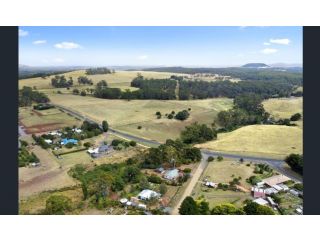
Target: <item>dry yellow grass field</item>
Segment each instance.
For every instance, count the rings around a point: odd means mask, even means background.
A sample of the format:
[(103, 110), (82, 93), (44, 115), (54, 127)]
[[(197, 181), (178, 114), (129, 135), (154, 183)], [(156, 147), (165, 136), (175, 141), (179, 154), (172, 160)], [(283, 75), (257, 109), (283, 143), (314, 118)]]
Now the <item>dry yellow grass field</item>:
[(269, 99), (263, 102), (264, 107), (266, 111), (273, 115), (276, 118), (290, 118), (293, 114), (298, 113), (302, 113), (303, 111), (303, 99), (302, 97), (298, 97), (296, 98), (281, 98)]
[[(100, 99), (92, 97), (83, 97), (74, 95), (60, 94), (48, 94), (52, 102), (72, 109), (82, 114), (98, 121), (107, 120), (113, 128), (139, 136), (150, 139), (154, 139), (160, 141), (164, 141), (169, 138), (174, 138), (178, 137), (180, 132), (185, 126), (197, 121), (201, 123), (211, 124), (219, 111), (229, 109), (232, 105), (232, 99), (221, 98), (201, 100), (180, 101), (176, 100), (165, 101), (163, 100), (133, 100), (129, 101), (123, 100), (116, 100)], [(182, 122), (174, 119), (168, 120), (164, 115), (173, 111), (177, 112), (191, 107), (190, 116), (187, 120)], [(159, 110), (163, 116), (163, 119), (157, 119), (155, 113)], [(137, 129), (138, 126), (142, 126), (142, 129)]]
[[(87, 77), (93, 81), (94, 85), (98, 82), (104, 79), (108, 83), (109, 87), (115, 87), (123, 89), (136, 89), (130, 87), (131, 80), (136, 77), (139, 72), (146, 78), (167, 78), (173, 75), (181, 75), (183, 74), (178, 74), (163, 72), (159, 72), (137, 71), (116, 71), (116, 73), (112, 74), (87, 75)], [(51, 78), (54, 76), (49, 76), (44, 79), (39, 77), (35, 78), (25, 79), (19, 80), (19, 88), (22, 88), (23, 86), (34, 87), (34, 86), (38, 89), (52, 89), (51, 82)], [(85, 75), (85, 70), (79, 70), (63, 74), (67, 79), (72, 76), (74, 83), (75, 88), (78, 86), (77, 77)], [(85, 86), (86, 88), (89, 86)]]
[(218, 134), (218, 140), (212, 141), (202, 144), (196, 145), (201, 148), (211, 149), (217, 151), (233, 153), (256, 156), (267, 156), (271, 157), (282, 158), (291, 153), (303, 153), (302, 144), (302, 129), (299, 127), (294, 127), (275, 125), (252, 125), (243, 127), (231, 132)]

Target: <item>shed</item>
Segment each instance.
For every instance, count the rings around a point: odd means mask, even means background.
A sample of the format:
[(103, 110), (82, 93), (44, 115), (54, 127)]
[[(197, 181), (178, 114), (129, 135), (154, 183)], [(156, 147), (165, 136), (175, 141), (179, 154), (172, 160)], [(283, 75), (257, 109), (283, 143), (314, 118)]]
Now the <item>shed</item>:
[(278, 191), (276, 189), (272, 188), (267, 188), (266, 190), (265, 188), (265, 193), (266, 195), (270, 195), (278, 193)]
[(127, 198), (124, 198), (120, 199), (120, 201), (121, 204), (125, 204), (129, 201), (128, 200)]
[(283, 190), (283, 188), (278, 185), (273, 185), (272, 187), (278, 191), (278, 192)]
[(264, 189), (259, 188), (255, 187), (251, 187), (253, 188), (251, 190), (254, 198), (259, 198), (263, 197), (264, 198), (266, 194)]
[(289, 187), (287, 185), (283, 184), (278, 184), (279, 187), (281, 187), (283, 191), (288, 191), (289, 189)]
[(262, 198), (258, 198), (253, 201), (254, 202), (258, 204), (263, 206), (268, 204), (268, 200), (267, 202), (266, 200)]
[(271, 187), (273, 186), (287, 181), (291, 179), (289, 178), (284, 175), (279, 174), (281, 175), (277, 175), (264, 179), (263, 178), (263, 182), (264, 182)]
[(205, 186), (213, 188), (217, 185), (216, 183), (208, 181), (206, 181), (205, 184)]

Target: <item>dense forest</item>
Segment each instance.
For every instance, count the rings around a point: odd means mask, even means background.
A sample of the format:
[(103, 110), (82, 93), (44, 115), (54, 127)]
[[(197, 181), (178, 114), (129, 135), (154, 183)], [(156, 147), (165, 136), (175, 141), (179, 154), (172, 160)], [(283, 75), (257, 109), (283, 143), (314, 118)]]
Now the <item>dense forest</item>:
[(217, 74), (226, 76), (230, 76), (234, 78), (239, 78), (243, 80), (281, 80), (297, 85), (301, 85), (303, 77), (302, 72), (298, 72), (295, 68), (281, 69), (273, 68), (265, 69), (233, 67), (227, 68), (194, 68), (172, 67), (163, 67), (161, 68), (152, 68), (144, 69), (144, 71), (170, 72), (177, 73), (193, 74), (200, 73), (206, 73)]

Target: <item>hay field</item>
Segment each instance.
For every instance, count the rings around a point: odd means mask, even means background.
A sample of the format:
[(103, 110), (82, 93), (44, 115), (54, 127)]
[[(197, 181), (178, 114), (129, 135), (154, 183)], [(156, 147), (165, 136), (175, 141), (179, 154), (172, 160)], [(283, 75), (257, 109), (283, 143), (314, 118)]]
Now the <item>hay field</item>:
[(298, 113), (302, 113), (303, 111), (303, 99), (302, 97), (298, 97), (296, 98), (281, 98), (269, 99), (263, 102), (263, 105), (266, 111), (268, 112), (276, 118), (290, 118), (293, 114)]
[[(229, 109), (232, 105), (232, 99), (220, 98), (215, 99), (197, 100), (184, 101), (172, 100), (168, 101), (160, 100), (133, 100), (129, 101), (123, 100), (112, 100), (61, 94), (50, 94), (49, 96), (52, 102), (72, 109), (82, 114), (98, 121), (107, 120), (113, 128), (139, 136), (160, 141), (164, 141), (169, 138), (174, 138), (178, 137), (180, 132), (185, 126), (197, 121), (201, 123), (211, 124), (219, 111)], [(164, 115), (173, 111), (177, 112), (191, 107), (190, 116), (187, 120), (182, 122), (174, 119), (168, 120)], [(163, 116), (163, 119), (157, 119), (155, 114), (159, 110)], [(136, 129), (139, 125), (143, 129)]]
[[(98, 82), (102, 80), (106, 80), (110, 88), (111, 87), (125, 89), (129, 89), (134, 90), (130, 86), (131, 81), (136, 77), (139, 72), (146, 78), (167, 78), (173, 75), (184, 75), (182, 74), (178, 74), (163, 72), (159, 72), (137, 71), (116, 71), (116, 73), (112, 74), (86, 75), (87, 77), (93, 81), (94, 85)], [(51, 85), (51, 79), (54, 75), (46, 77), (45, 79), (39, 77), (37, 78), (23, 79), (19, 80), (19, 88), (22, 88), (23, 86), (34, 87), (34, 86), (38, 89), (54, 89)], [(74, 87), (79, 87), (77, 80), (78, 76), (85, 76), (85, 70), (79, 70), (63, 74), (67, 79), (72, 76), (74, 83)], [(89, 86), (84, 86), (82, 87), (86, 88)]]
[(211, 149), (217, 151), (233, 153), (246, 155), (282, 158), (291, 153), (303, 153), (302, 144), (302, 129), (299, 127), (294, 127), (275, 125), (251, 125), (243, 127), (231, 132), (218, 134), (218, 138), (217, 140), (197, 145), (197, 147)]

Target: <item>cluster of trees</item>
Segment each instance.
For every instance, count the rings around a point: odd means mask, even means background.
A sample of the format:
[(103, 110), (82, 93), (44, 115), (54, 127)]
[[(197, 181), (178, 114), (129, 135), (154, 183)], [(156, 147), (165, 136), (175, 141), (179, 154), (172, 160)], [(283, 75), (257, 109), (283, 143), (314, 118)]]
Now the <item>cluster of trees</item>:
[(46, 149), (50, 148), (50, 145), (46, 142), (45, 141), (46, 138), (42, 137), (44, 136), (37, 136), (34, 134), (32, 134), (32, 137), (36, 143), (44, 149)]
[(134, 141), (127, 141), (119, 139), (114, 139), (111, 143), (111, 144), (115, 150), (120, 150), (124, 148), (127, 148), (131, 146), (133, 147), (137, 145), (138, 144)]
[(46, 206), (44, 212), (44, 214), (49, 215), (63, 215), (68, 212), (72, 210), (72, 203), (71, 199), (65, 196), (61, 195), (51, 195), (46, 201)]
[(193, 162), (201, 161), (201, 151), (197, 148), (191, 147), (183, 142), (179, 139), (175, 140), (168, 139), (165, 144), (160, 145), (158, 148), (150, 148), (147, 153), (143, 157), (143, 164), (142, 164), (144, 168), (156, 168), (162, 166), (167, 166), (169, 167), (178, 166), (181, 164), (185, 164)]
[(181, 111), (180, 111), (175, 115), (175, 119), (183, 121), (187, 119), (188, 118), (190, 114), (188, 110), (183, 110)]
[(21, 142), (21, 146), (18, 151), (18, 161), (19, 167), (23, 167), (26, 166), (31, 163), (38, 163), (39, 161), (38, 157), (33, 153), (29, 153), (29, 151), (27, 149), (27, 145), (22, 143)]
[(239, 215), (275, 215), (274, 211), (270, 208), (266, 206), (262, 206), (252, 201), (247, 201), (243, 208), (238, 208), (232, 204), (228, 203), (223, 204), (213, 207), (210, 211), (209, 203), (203, 200), (199, 201), (195, 201), (192, 197), (189, 196), (184, 199), (179, 209), (179, 213), (182, 215)]
[(106, 207), (106, 204), (108, 204), (108, 196), (110, 196), (112, 192), (118, 192), (124, 190), (125, 185), (139, 184), (145, 180), (146, 178), (141, 171), (136, 161), (128, 161), (124, 163), (107, 164), (103, 164), (92, 169), (88, 170), (82, 165), (77, 165), (70, 170), (71, 176), (77, 179), (81, 182), (83, 195), (84, 200), (89, 199), (97, 208), (101, 208)]
[(303, 175), (303, 155), (297, 154), (289, 154), (291, 155), (287, 156), (285, 160), (287, 164), (291, 167), (291, 169)]
[(196, 122), (188, 126), (186, 126), (184, 130), (181, 133), (181, 139), (184, 143), (189, 144), (202, 143), (208, 141), (213, 140), (217, 138), (217, 132), (215, 128), (211, 128), (204, 124), (199, 124)]
[(23, 88), (19, 90), (19, 105), (20, 107), (31, 106), (33, 102), (38, 103), (45, 103), (49, 102), (49, 99), (46, 94), (34, 90), (30, 87), (28, 87), (24, 86)]
[(294, 114), (290, 117), (290, 121), (297, 121), (301, 120), (302, 116), (302, 114), (300, 113), (296, 113)]
[(104, 74), (110, 74), (115, 73), (115, 71), (113, 68), (112, 70), (108, 68), (104, 67), (98, 67), (96, 68), (92, 68), (86, 69), (86, 74), (89, 75)]
[(259, 95), (252, 93), (242, 94), (234, 98), (234, 106), (231, 110), (223, 111), (219, 112), (217, 116), (217, 123), (226, 130), (229, 131), (233, 130), (241, 126), (262, 123), (266, 123), (270, 115), (270, 114), (265, 111), (262, 104), (263, 98)]
[(73, 84), (73, 80), (71, 76), (68, 81), (64, 75), (56, 75), (55, 77), (51, 79), (51, 85), (57, 88), (67, 88), (72, 86)]
[(94, 92), (94, 96), (99, 98), (110, 99), (117, 99), (121, 98), (121, 90), (118, 88), (108, 88), (108, 85), (106, 81), (104, 80), (100, 80), (102, 81), (98, 82)]
[(53, 105), (45, 103), (40, 103), (38, 104), (33, 106), (33, 109), (38, 110), (45, 110), (55, 108)]
[(78, 77), (78, 82), (81, 86), (81, 84), (86, 85), (84, 84), (92, 85), (93, 85), (93, 84), (92, 80), (85, 76), (82, 76)]

